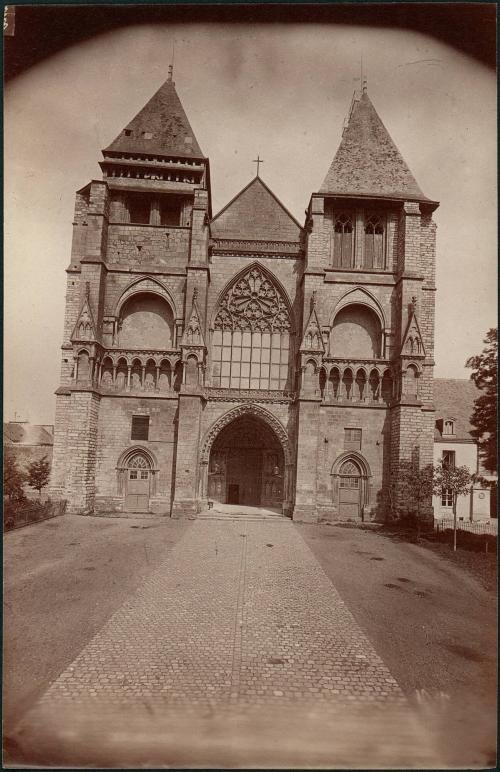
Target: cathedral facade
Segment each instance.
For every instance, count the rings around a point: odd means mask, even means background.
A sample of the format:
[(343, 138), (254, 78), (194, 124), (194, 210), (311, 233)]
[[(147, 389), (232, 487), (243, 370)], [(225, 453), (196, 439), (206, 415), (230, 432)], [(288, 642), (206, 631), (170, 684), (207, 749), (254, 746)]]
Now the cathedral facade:
[[(207, 507), (209, 501), (276, 508), (296, 520), (383, 520), (404, 505), (398, 472), (403, 463), (432, 464), (434, 423), (433, 373), (435, 230), (432, 214), (438, 205), (423, 194), (371, 103), (365, 86), (353, 99), (341, 143), (319, 191), (311, 194), (304, 223), (299, 224), (258, 175), (217, 214), (212, 214), (209, 159), (203, 155), (178, 96), (170, 73), (167, 81), (102, 154), (102, 179), (94, 180), (77, 192), (71, 260), (68, 270), (61, 379), (57, 392), (51, 496), (68, 499), (68, 512), (149, 512), (175, 516), (193, 515)], [(431, 501), (422, 516), (432, 514)]]

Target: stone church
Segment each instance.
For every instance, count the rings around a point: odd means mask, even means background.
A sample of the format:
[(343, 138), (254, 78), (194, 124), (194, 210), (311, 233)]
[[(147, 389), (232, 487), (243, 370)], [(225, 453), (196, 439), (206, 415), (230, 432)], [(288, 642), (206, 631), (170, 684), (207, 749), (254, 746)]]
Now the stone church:
[(178, 516), (197, 514), (211, 501), (278, 508), (286, 516), (305, 521), (385, 519), (398, 499), (398, 469), (402, 461), (424, 465), (433, 461), (433, 351), (435, 272), (435, 202), (424, 195), (371, 103), (365, 84), (354, 96), (338, 149), (319, 191), (311, 193), (304, 223), (299, 223), (258, 174), (219, 213), (212, 213), (209, 159), (203, 154), (180, 101), (170, 71), (167, 81), (103, 152), (102, 179), (92, 180), (77, 192), (71, 260), (68, 268), (61, 377), (57, 391), (51, 496), (67, 498), (70, 512), (147, 512)]

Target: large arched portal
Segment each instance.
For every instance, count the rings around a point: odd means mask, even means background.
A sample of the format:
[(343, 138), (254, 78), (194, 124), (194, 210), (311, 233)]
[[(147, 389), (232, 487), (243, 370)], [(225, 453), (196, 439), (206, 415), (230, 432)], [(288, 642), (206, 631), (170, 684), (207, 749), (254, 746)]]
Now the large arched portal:
[(208, 470), (208, 495), (210, 499), (223, 503), (250, 506), (282, 507), (285, 497), (285, 460), (282, 446), (276, 435), (268, 424), (257, 416), (250, 414), (245, 414), (232, 421), (221, 430), (211, 447)]

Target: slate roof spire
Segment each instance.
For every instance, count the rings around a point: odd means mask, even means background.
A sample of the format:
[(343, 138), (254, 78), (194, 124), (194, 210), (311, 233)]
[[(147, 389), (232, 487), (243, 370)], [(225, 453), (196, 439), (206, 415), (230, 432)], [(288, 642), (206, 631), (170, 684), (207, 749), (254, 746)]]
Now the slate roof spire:
[(332, 195), (377, 197), (407, 200), (430, 201), (423, 193), (376, 111), (368, 95), (366, 77), (362, 81), (361, 95), (354, 94), (348, 118), (345, 124), (340, 145), (319, 192)]
[(184, 158), (203, 159), (203, 155), (175, 88), (175, 84), (173, 80), (173, 65), (169, 64), (168, 78), (147, 103), (114, 140), (103, 152), (108, 153), (137, 153)]

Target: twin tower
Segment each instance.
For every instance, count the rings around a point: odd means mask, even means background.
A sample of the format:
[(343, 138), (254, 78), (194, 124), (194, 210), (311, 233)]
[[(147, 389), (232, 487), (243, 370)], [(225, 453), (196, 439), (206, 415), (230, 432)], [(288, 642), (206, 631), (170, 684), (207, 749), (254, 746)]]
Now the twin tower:
[[(438, 205), (423, 194), (372, 105), (366, 91), (354, 96), (339, 148), (320, 189), (311, 195), (304, 224), (299, 224), (258, 175), (217, 214), (212, 213), (209, 162), (201, 150), (170, 77), (103, 153), (101, 180), (93, 180), (77, 192), (71, 260), (68, 269), (60, 386), (57, 390), (51, 496), (68, 500), (68, 511), (106, 513), (148, 512), (174, 516), (194, 515), (210, 502), (271, 508), (297, 520), (383, 520), (408, 508), (400, 478), (402, 466), (432, 464), (433, 430), (433, 363), (435, 268), (435, 225), (431, 215)], [(432, 516), (431, 501), (420, 511), (423, 518)]]

